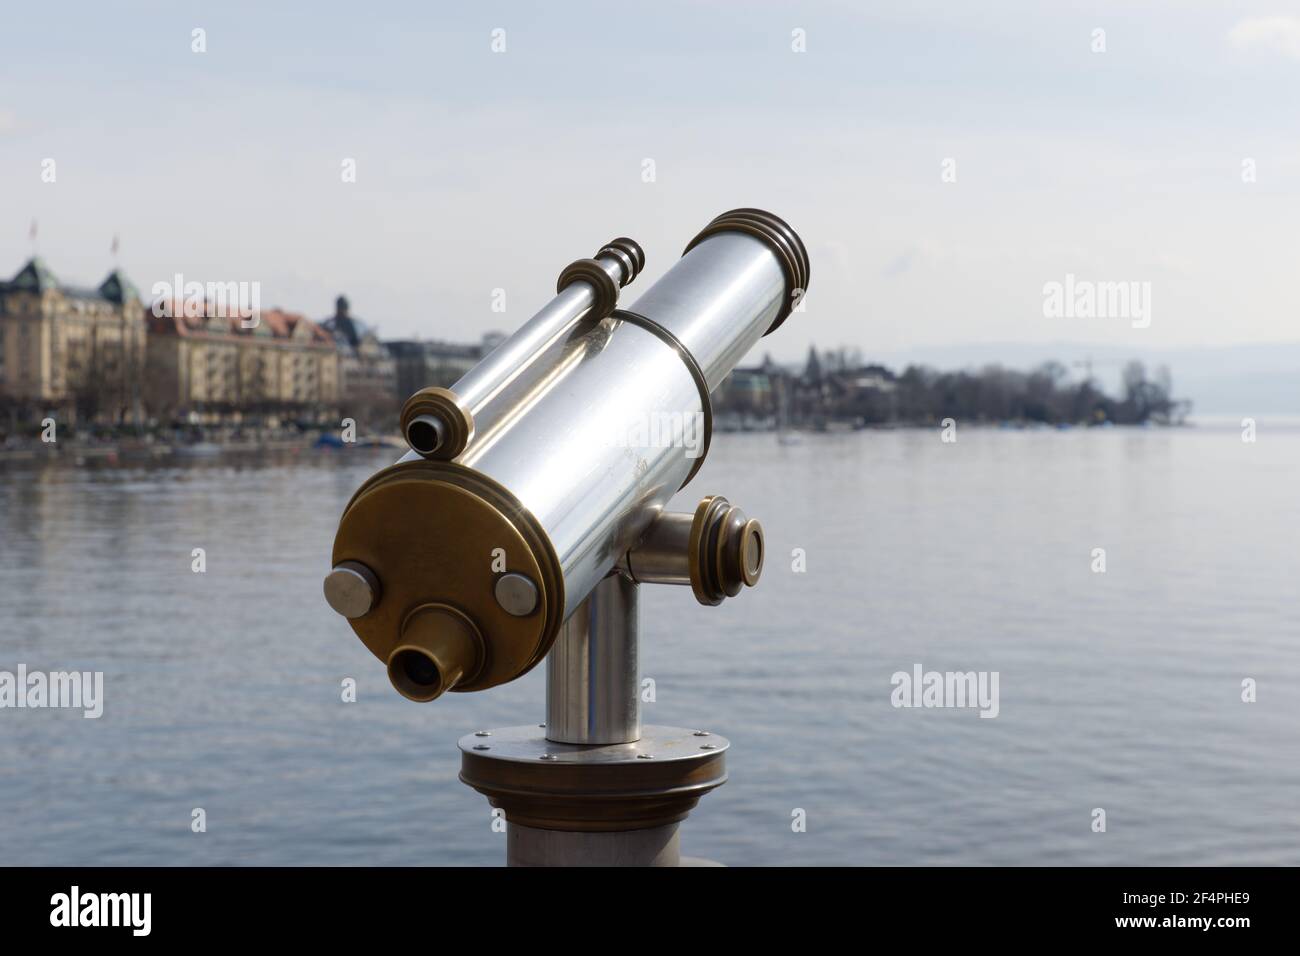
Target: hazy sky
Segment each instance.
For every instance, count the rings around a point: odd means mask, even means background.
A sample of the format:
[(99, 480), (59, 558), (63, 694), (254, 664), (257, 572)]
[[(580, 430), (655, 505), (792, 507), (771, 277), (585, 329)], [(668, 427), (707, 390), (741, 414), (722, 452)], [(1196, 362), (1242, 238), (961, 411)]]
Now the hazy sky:
[[(111, 237), (121, 235), (120, 264), (142, 290), (178, 271), (188, 279), (261, 282), (262, 303), (325, 317), (339, 291), (387, 337), (475, 338), (489, 328), (513, 329), (546, 301), (561, 267), (620, 233), (644, 245), (649, 266), (625, 304), (678, 257), (686, 241), (716, 213), (737, 205), (765, 206), (792, 222), (813, 258), (807, 309), (759, 347), (786, 359), (809, 346), (858, 345), (866, 354), (937, 345), (1068, 340), (1139, 348), (1298, 340), (1295, 278), (1300, 272), (1300, 5), (1294, 2), (688, 3), (385, 3), (43, 3), (7, 8), (0, 40), (0, 270), (10, 276), (30, 256), (29, 223), (39, 220), (38, 250), (62, 280), (88, 285), (109, 271)], [(1084, 280), (1150, 282), (1151, 326), (1138, 329), (1127, 319), (1044, 318), (1043, 286), (1070, 273)], [(506, 289), (507, 314), (491, 313), (493, 288)], [(191, 52), (193, 29), (206, 30), (206, 53)], [(356, 159), (357, 182), (342, 182), (343, 159)], [(506, 53), (491, 52), (493, 29), (505, 29)], [(43, 159), (55, 159), (56, 182), (41, 182)], [(805, 30), (807, 52), (792, 51), (793, 30)], [(956, 183), (941, 180), (946, 158), (955, 159)], [(1242, 182), (1245, 159), (1254, 160), (1257, 182)], [(643, 182), (643, 160), (654, 160), (656, 181)], [(1093, 52), (1095, 29), (1105, 30), (1105, 53)]]

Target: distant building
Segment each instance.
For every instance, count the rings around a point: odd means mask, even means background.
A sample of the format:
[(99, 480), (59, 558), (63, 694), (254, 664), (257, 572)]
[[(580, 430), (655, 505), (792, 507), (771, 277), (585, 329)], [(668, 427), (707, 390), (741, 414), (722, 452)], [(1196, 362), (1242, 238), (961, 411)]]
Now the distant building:
[(12, 416), (30, 420), (51, 411), (66, 421), (121, 423), (140, 414), (139, 388), (145, 357), (145, 327), (137, 291), (121, 273), (114, 269), (96, 289), (83, 288), (62, 284), (39, 258), (33, 258), (8, 282), (0, 283), (0, 402), (8, 406)]
[(829, 353), (823, 358), (811, 347), (802, 373), (793, 383), (792, 419), (797, 423), (823, 428), (833, 421), (860, 426), (891, 421), (897, 416), (896, 378), (888, 368), (877, 364), (862, 364), (858, 357)]
[(748, 368), (736, 367), (724, 380), (712, 395), (715, 410), (732, 412), (742, 415), (767, 415), (775, 413), (773, 376), (767, 367)]
[(340, 401), (346, 413), (356, 416), (387, 416), (395, 413), (400, 394), (398, 385), (397, 364), (372, 327), (351, 314), (349, 300), (341, 295), (336, 299), (334, 315), (319, 324), (332, 338), (340, 354)]
[(334, 419), (339, 408), (340, 355), (330, 334), (303, 316), (276, 310), (261, 310), (256, 326), (245, 329), (239, 317), (224, 315), (148, 315), (146, 402), (151, 414), (165, 421), (205, 424), (256, 422), (287, 418), (317, 422)]
[(397, 390), (402, 400), (425, 386), (449, 387), (497, 346), (505, 337), (498, 333), (487, 333), (477, 345), (456, 344), (438, 341), (401, 340), (388, 342), (387, 347), (397, 365)]
[(490, 332), (477, 345), (413, 341), (381, 342), (374, 327), (352, 315), (347, 297), (338, 296), (333, 315), (319, 323), (280, 309), (261, 310), (247, 328), (248, 313), (218, 304), (189, 301), (142, 304), (137, 290), (116, 269), (95, 289), (63, 285), (39, 258), (34, 258), (9, 282), (0, 282), (0, 409), (14, 423), (31, 425), (52, 414), (60, 424), (145, 422), (147, 418), (165, 424), (274, 426), (288, 422), (340, 425), (341, 419), (352, 418), (363, 428), (395, 428), (399, 406), (408, 395), (428, 385), (450, 386), (505, 338)]

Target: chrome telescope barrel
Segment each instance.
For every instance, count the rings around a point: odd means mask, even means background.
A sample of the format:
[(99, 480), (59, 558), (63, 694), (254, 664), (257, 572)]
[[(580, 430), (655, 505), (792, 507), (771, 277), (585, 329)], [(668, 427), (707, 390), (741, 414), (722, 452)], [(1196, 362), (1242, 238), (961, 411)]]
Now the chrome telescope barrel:
[(592, 259), (574, 261), (558, 277), (557, 296), (448, 389), (429, 389), (431, 399), (403, 416), (403, 432), (415, 455), (443, 460), (455, 458), (486, 423), (481, 416), (485, 404), (561, 336), (583, 318), (600, 319), (611, 313), (617, 305), (619, 290), (632, 282), (644, 266), (644, 252), (635, 241), (621, 236), (604, 245)]
[[(785, 321), (807, 286), (809, 266), (805, 247), (788, 225), (768, 213), (744, 208), (720, 215), (695, 237), (679, 260), (629, 309), (588, 322), (540, 313), (521, 330), (517, 367), (492, 357), (490, 373), (466, 375), (478, 400), (463, 449), (452, 462), (412, 454), (370, 478), (353, 497), (340, 522), (326, 594), (376, 656), (388, 664), (394, 685), (409, 698), (430, 699), (445, 690), (478, 690), (519, 677), (544, 657), (565, 622), (640, 540), (676, 492), (695, 474), (707, 453), (712, 427), (711, 392), (762, 336)], [(401, 662), (420, 664), (407, 674)], [(330, 597), (332, 579), (340, 598)]]
[(712, 392), (760, 338), (779, 326), (800, 302), (809, 281), (809, 263), (806, 249), (796, 233), (781, 219), (758, 209), (738, 209), (718, 216), (688, 245), (681, 260), (637, 299), (630, 310), (649, 317), (674, 336), (698, 363)]

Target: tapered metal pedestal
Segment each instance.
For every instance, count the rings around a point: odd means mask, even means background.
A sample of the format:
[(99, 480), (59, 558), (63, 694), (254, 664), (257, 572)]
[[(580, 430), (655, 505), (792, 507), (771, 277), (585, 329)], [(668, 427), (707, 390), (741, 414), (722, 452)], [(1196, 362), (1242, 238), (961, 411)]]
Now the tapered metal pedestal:
[(637, 585), (621, 573), (607, 576), (564, 626), (548, 658), (547, 723), (480, 731), (461, 738), (462, 781), (485, 795), (493, 806), (505, 810), (508, 827), (508, 864), (523, 866), (680, 866), (678, 826), (703, 795), (725, 782), (727, 740), (706, 730), (645, 725), (640, 722), (637, 658)]

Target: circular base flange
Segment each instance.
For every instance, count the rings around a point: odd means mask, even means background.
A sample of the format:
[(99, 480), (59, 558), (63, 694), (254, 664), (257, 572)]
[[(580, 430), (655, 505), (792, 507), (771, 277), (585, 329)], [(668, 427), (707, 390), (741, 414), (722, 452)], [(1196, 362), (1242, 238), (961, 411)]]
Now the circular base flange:
[(546, 740), (544, 727), (532, 725), (477, 732), (458, 741), (462, 756), (461, 780), (485, 795), (493, 806), (505, 810), (509, 823), (541, 829), (583, 832), (622, 831), (664, 826), (684, 819), (702, 796), (726, 781), (725, 753), (730, 743), (723, 737), (701, 730), (650, 725), (642, 727), (642, 738), (630, 744), (572, 745)]

